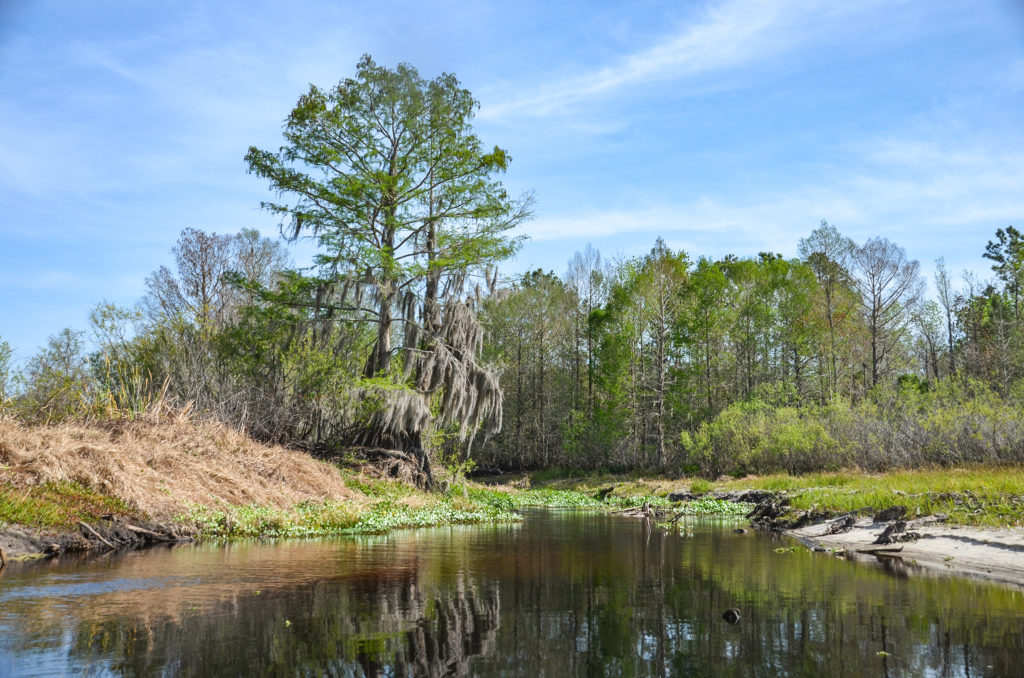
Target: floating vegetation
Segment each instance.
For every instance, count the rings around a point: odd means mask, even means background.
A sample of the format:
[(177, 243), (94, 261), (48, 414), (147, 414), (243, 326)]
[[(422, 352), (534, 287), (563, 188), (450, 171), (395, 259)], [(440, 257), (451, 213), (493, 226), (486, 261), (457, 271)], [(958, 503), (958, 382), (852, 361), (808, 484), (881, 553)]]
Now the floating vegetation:
[(379, 534), (393, 529), (493, 522), (514, 522), (522, 519), (520, 515), (504, 508), (460, 502), (442, 498), (436, 503), (421, 507), (415, 507), (385, 499), (367, 507), (361, 507), (333, 502), (304, 502), (287, 509), (256, 506), (233, 507), (229, 510), (221, 510), (195, 505), (189, 513), (177, 519), (194, 524), (201, 536), (225, 538), (255, 538), (310, 537), (349, 534)]
[[(640, 507), (646, 504), (653, 508), (664, 508), (671, 505), (667, 498), (653, 495), (640, 495), (622, 496), (608, 495), (603, 498), (598, 498), (590, 494), (574, 490), (547, 488), (541, 488), (513, 493), (502, 493), (509, 497), (512, 506), (519, 508), (543, 507), (552, 508), (599, 509), (616, 509)], [(471, 490), (470, 497), (474, 496)]]
[(683, 503), (677, 513), (684, 515), (744, 516), (752, 510), (754, 505), (750, 503), (724, 500), (706, 497)]
[(403, 505), (378, 505), (368, 514), (361, 518), (357, 524), (344, 532), (369, 534), (386, 532), (393, 529), (415, 527), (422, 527), (493, 522), (517, 522), (523, 518), (517, 513), (487, 506), (481, 506), (475, 509), (457, 508), (447, 502), (423, 508), (413, 508)]
[(797, 552), (803, 550), (807, 550), (803, 547), (799, 546), (791, 546), (787, 547), (781, 547), (774, 549), (774, 552), (781, 554)]

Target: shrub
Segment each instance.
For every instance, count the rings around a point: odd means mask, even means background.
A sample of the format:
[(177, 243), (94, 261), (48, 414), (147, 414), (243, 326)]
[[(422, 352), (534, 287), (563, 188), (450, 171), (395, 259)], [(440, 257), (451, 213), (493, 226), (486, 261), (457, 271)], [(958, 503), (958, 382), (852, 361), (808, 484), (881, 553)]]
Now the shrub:
[(815, 408), (771, 407), (759, 400), (731, 405), (714, 419), (701, 425), (694, 434), (684, 434), (680, 441), (684, 451), (684, 463), (697, 466), (703, 476), (712, 477), (722, 474), (768, 473), (778, 471), (801, 473), (818, 470), (836, 470), (850, 463), (846, 449), (825, 428), (821, 411)]
[(805, 473), (857, 467), (871, 472), (926, 467), (947, 467), (977, 463), (993, 464), (1024, 463), (1024, 408), (1012, 397), (1004, 399), (981, 382), (948, 378), (925, 389), (911, 380), (874, 390), (871, 396), (853, 405), (840, 400), (824, 407), (773, 407), (757, 400), (732, 405), (691, 433), (684, 432), (680, 438), (686, 467), (695, 468), (707, 478), (727, 474)]

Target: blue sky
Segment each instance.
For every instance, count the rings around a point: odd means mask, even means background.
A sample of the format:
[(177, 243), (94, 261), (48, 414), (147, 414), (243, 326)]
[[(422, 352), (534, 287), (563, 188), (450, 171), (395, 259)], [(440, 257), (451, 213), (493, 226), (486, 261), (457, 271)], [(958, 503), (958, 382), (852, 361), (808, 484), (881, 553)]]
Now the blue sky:
[(475, 126), (485, 143), (502, 145), (514, 158), (504, 183), (515, 193), (535, 190), (537, 218), (523, 229), (531, 238), (507, 273), (538, 267), (562, 272), (569, 257), (590, 242), (606, 256), (641, 254), (659, 237), (695, 256), (750, 255), (767, 250), (795, 256), (798, 241), (825, 218), (858, 241), (881, 234), (905, 247), (930, 277), (936, 257), (944, 256), (949, 270), (991, 275), (981, 254), (996, 228), (1024, 224), (1024, 4), (1018, 0), (809, 0), (678, 2), (289, 2), (0, 2), (0, 333), (23, 359), (64, 326), (86, 329), (89, 310), (103, 299), (130, 306), (143, 294), (145, 276), (171, 259), (169, 251), (183, 227), (231, 233), (248, 226), (276, 236), (276, 220), (258, 209), (267, 186), (244, 171), (246, 148), (279, 146), (282, 120), (310, 82), (326, 87), (351, 74), (363, 52), (386, 66), (409, 61), (426, 77), (452, 71), (482, 103)]

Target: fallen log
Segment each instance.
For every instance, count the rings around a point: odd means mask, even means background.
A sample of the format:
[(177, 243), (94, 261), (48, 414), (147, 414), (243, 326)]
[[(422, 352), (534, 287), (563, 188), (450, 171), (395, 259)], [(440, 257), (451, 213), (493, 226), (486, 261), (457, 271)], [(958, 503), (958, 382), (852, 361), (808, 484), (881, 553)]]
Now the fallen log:
[(876, 554), (897, 553), (903, 550), (903, 546), (902, 544), (898, 546), (886, 546), (872, 547), (860, 549), (856, 549), (856, 553), (871, 554)]
[(107, 540), (94, 529), (86, 523), (80, 521), (79, 525), (85, 529), (94, 536), (101, 542), (107, 546), (111, 549), (117, 549), (114, 545)]
[(172, 541), (172, 537), (143, 528), (129, 524), (123, 522), (122, 526), (127, 529), (138, 534), (151, 537), (151, 538), (162, 541)]

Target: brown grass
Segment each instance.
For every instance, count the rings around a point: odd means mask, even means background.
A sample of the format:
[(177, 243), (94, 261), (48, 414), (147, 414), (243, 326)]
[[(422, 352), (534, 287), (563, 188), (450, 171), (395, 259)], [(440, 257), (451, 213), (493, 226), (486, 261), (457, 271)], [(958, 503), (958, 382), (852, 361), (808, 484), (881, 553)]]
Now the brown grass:
[(49, 483), (73, 483), (124, 501), (127, 505), (156, 520), (170, 520), (197, 504), (213, 507), (257, 504), (285, 509), (305, 500), (366, 501), (362, 494), (346, 487), (339, 469), (299, 451), (259, 443), (217, 422), (191, 420), (183, 416), (151, 415), (135, 421), (108, 421), (27, 426), (6, 418), (0, 418), (0, 483), (9, 487), (34, 487)]

